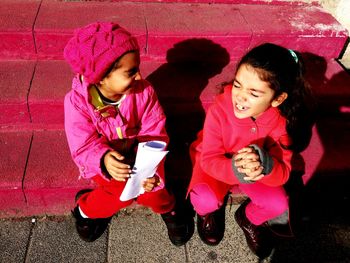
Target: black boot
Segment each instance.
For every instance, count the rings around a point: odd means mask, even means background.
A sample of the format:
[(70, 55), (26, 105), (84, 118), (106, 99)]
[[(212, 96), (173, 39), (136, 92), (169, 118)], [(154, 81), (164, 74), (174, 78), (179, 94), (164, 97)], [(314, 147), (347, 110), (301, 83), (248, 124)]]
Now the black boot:
[(277, 217), (268, 221), (267, 225), (272, 234), (276, 236), (278, 238), (293, 238), (294, 234), (291, 223), (290, 224), (289, 214), (289, 210)]
[(189, 213), (183, 213), (177, 212), (174, 210), (172, 211), (164, 214), (160, 214), (167, 227), (169, 239), (176, 246), (180, 246), (184, 245), (187, 241), (189, 241), (192, 236), (194, 232), (194, 221), (193, 216)]
[(108, 226), (109, 222), (110, 222), (111, 218), (99, 218), (97, 219), (83, 218), (80, 213), (77, 205), (72, 212), (72, 213), (76, 220), (75, 224), (76, 226), (77, 231), (81, 239), (87, 242), (92, 242), (99, 238), (104, 232)]
[[(72, 212), (72, 213), (76, 220), (75, 224), (76, 226), (77, 231), (81, 239), (88, 242), (92, 242), (99, 238), (104, 232), (108, 226), (109, 222), (110, 222), (111, 218), (99, 218), (97, 219), (83, 218), (80, 213), (79, 208), (77, 205)], [(77, 202), (81, 195), (88, 192), (93, 191), (90, 189), (83, 189), (77, 193), (75, 197), (75, 201)]]
[(246, 216), (245, 211), (246, 206), (249, 204), (250, 200), (248, 199), (238, 208), (235, 214), (235, 219), (238, 224), (243, 231), (248, 245), (252, 252), (256, 255), (261, 259), (268, 257), (271, 253), (273, 248), (273, 239), (270, 231), (265, 223), (261, 225), (255, 225), (250, 222)]
[(215, 211), (204, 216), (197, 215), (197, 227), (198, 233), (200, 237), (203, 242), (209, 245), (217, 245), (220, 243), (224, 236), (225, 228), (225, 203), (222, 207)]

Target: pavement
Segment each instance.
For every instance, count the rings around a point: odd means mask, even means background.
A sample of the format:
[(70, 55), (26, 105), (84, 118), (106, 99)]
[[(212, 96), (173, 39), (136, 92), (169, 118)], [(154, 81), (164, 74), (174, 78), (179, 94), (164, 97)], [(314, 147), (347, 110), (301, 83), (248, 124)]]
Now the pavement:
[(96, 242), (88, 243), (81, 240), (75, 230), (74, 219), (71, 215), (48, 217), (13, 218), (0, 220), (0, 249), (1, 253), (0, 262), (8, 263), (15, 262), (85, 262), (119, 262), (123, 263), (130, 262), (162, 263), (179, 262), (237, 262), (241, 263), (256, 262), (315, 262), (319, 263), (324, 262), (350, 262), (350, 233), (349, 200), (345, 197), (336, 204), (332, 202), (316, 207), (303, 216), (295, 238), (279, 239), (273, 252), (270, 257), (261, 261), (251, 253), (246, 244), (243, 233), (235, 222), (233, 216), (238, 205), (226, 206), (226, 229), (224, 238), (218, 246), (208, 246), (201, 242), (196, 231), (190, 241), (182, 247), (173, 246), (167, 236), (166, 228), (160, 216), (153, 213), (146, 208), (136, 207), (130, 208), (120, 211), (118, 215), (114, 216), (107, 231)]

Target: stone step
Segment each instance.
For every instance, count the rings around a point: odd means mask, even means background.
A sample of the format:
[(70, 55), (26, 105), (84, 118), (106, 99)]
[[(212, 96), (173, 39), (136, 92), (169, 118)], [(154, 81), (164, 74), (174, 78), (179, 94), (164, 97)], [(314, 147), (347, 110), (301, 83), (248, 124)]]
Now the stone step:
[(319, 101), (319, 115), (309, 147), (301, 155), (295, 169), (305, 168), (305, 174), (302, 178), (305, 184), (321, 176), (325, 178), (348, 174), (350, 170), (347, 149), (349, 142), (349, 117), (350, 77), (334, 59), (340, 55), (347, 39), (347, 31), (331, 16), (316, 5), (298, 4), (284, 4), (280, 1), (260, 1), (250, 0), (245, 5), (239, 0), (218, 0), (214, 5), (206, 2), (196, 3), (184, 0), (180, 4), (165, 0), (158, 3), (150, 1), (139, 2), (135, 1), (123, 2), (90, 1), (2, 0), (0, 12), (0, 93), (0, 175), (0, 217), (67, 213), (74, 206), (74, 194), (82, 188), (95, 187), (91, 182), (78, 179), (78, 171), (70, 156), (63, 129), (63, 98), (71, 86), (72, 72), (62, 58), (62, 51), (66, 42), (72, 35), (73, 29), (97, 20), (115, 20), (136, 35), (140, 43), (142, 56), (141, 72), (154, 86), (168, 118), (167, 127), (171, 140), (166, 166), (169, 185), (174, 188), (183, 189), (190, 179), (191, 165), (187, 148), (202, 125), (205, 112), (219, 90), (219, 84), (232, 79), (237, 59), (247, 50), (256, 44), (268, 41), (304, 52), (308, 71), (308, 78)]
[(176, 43), (193, 38), (208, 38), (219, 44), (227, 50), (231, 58), (238, 58), (249, 48), (263, 42), (272, 42), (305, 52), (310, 52), (328, 58), (338, 58), (342, 51), (346, 42), (348, 33), (331, 15), (315, 4), (311, 5), (304, 4), (296, 5), (237, 4), (213, 3), (170, 3), (138, 2), (96, 2), (21, 0), (14, 1), (3, 0), (0, 15), (0, 36), (2, 40), (0, 47), (0, 58), (61, 59), (63, 49), (67, 41), (72, 35), (74, 29), (98, 20), (109, 21), (116, 21), (133, 33), (138, 39), (143, 55), (154, 59), (165, 60), (167, 53)]
[[(0, 130), (17, 130), (63, 129), (63, 103), (64, 95), (71, 89), (71, 80), (73, 76), (67, 63), (62, 60), (41, 60), (37, 61), (9, 60), (1, 60), (0, 65), (0, 77), (2, 81), (0, 85), (0, 110), (4, 113), (0, 117)], [(190, 63), (163, 63), (158, 61), (146, 60), (141, 63), (141, 74), (152, 83), (158, 95), (160, 101), (168, 117), (175, 118), (184, 114), (203, 114), (214, 98), (219, 92), (221, 83), (232, 79), (234, 73), (236, 61), (231, 62), (226, 65), (219, 63), (205, 63), (194, 65)], [(348, 111), (348, 103), (350, 96), (350, 78), (348, 73), (335, 61), (308, 54), (305, 54), (307, 73), (307, 78), (311, 85), (314, 92), (318, 99), (320, 108), (324, 114), (336, 114), (340, 111)]]
[[(71, 159), (63, 130), (51, 130), (49, 131), (28, 131), (0, 132), (0, 171), (2, 178), (0, 184), (0, 218), (26, 216), (46, 214), (67, 214), (74, 205), (74, 194), (81, 189), (94, 187), (93, 183), (83, 179), (78, 180), (78, 169)], [(316, 122), (310, 144), (307, 149), (295, 157), (293, 168), (296, 172), (304, 170), (305, 172), (301, 178), (305, 185), (326, 178), (334, 181), (334, 178), (347, 178), (350, 170), (350, 164), (348, 160), (348, 146), (350, 142), (349, 134), (350, 128), (349, 115), (346, 122), (341, 114), (339, 119), (329, 118), (323, 119)], [(173, 144), (169, 146), (170, 151), (165, 163), (168, 186), (172, 189), (185, 191), (191, 176), (191, 163), (187, 144)]]
[(74, 197), (77, 191), (83, 188), (94, 187), (92, 183), (82, 179), (78, 180), (78, 170), (71, 158), (66, 141), (64, 131), (26, 131), (4, 132), (0, 132), (0, 161), (1, 165), (0, 173), (2, 178), (0, 182), (0, 218), (5, 217), (9, 217), (28, 216), (40, 214), (63, 214), (69, 212), (74, 203)]
[[(8, 84), (21, 89), (19, 94), (6, 93), (4, 87), (1, 91), (3, 95), (0, 106), (10, 108), (10, 103), (6, 106), (6, 101), (15, 105), (18, 98), (18, 107), (26, 102), (26, 90), (31, 86), (28, 98), (29, 103), (22, 108), (29, 107), (33, 122), (22, 123), (18, 120), (9, 128), (2, 124), (0, 134), (0, 157), (1, 169), (0, 202), (1, 212), (0, 217), (33, 215), (39, 213), (60, 214), (68, 211), (73, 204), (74, 195), (79, 189), (94, 186), (83, 180), (78, 180), (78, 171), (70, 156), (63, 129), (63, 95), (69, 90), (71, 73), (63, 61), (40, 61), (28, 64), (10, 61), (2, 61), (4, 68), (17, 70), (23, 78), (14, 78)], [(216, 84), (230, 78), (234, 70), (234, 64), (228, 64), (219, 75), (210, 78), (199, 72), (192, 72), (180, 65), (156, 63), (147, 61), (142, 67), (145, 77), (153, 82), (168, 117), (168, 131), (171, 138), (170, 151), (166, 164), (168, 180), (172, 187), (187, 185), (191, 174), (191, 164), (188, 154), (188, 145), (201, 127), (205, 110), (217, 92)], [(320, 178), (333, 178), (339, 176), (345, 177), (349, 172), (348, 152), (350, 124), (349, 94), (350, 76), (333, 60), (327, 61), (319, 57), (309, 56), (305, 63), (309, 70), (308, 79), (319, 102), (319, 112), (310, 145), (297, 159), (294, 169), (298, 170), (305, 169), (305, 173), (302, 178), (305, 184)], [(32, 114), (32, 107), (39, 109), (41, 104), (49, 107), (43, 107), (36, 114)], [(7, 115), (7, 124), (11, 122), (11, 114)], [(189, 100), (186, 90), (192, 90)], [(60, 105), (56, 109), (49, 105)], [(50, 120), (49, 115), (57, 117)], [(51, 89), (46, 88), (51, 84), (53, 85)], [(39, 75), (30, 76), (34, 72)]]

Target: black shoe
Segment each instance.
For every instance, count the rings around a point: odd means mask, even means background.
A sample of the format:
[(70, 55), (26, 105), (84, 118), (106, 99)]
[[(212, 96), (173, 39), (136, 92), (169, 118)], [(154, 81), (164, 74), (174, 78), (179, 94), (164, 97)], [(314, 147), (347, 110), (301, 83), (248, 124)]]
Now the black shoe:
[(290, 215), (290, 209), (288, 209), (282, 214), (274, 218), (270, 219), (267, 223), (267, 225), (272, 234), (277, 238), (293, 238), (295, 237), (291, 222)]
[(76, 206), (72, 212), (72, 213), (76, 220), (75, 224), (76, 226), (77, 231), (81, 239), (87, 242), (92, 242), (99, 238), (105, 231), (111, 219), (112, 218), (99, 218), (97, 219), (83, 218), (80, 213), (78, 206)]
[(268, 257), (271, 253), (273, 248), (273, 239), (271, 234), (266, 224), (258, 225), (258, 226), (251, 223), (246, 216), (245, 211), (246, 206), (249, 204), (250, 200), (248, 199), (239, 207), (235, 213), (235, 219), (238, 224), (243, 231), (248, 245), (252, 252), (256, 255), (261, 259)]
[(164, 214), (160, 214), (167, 227), (169, 239), (176, 246), (180, 246), (184, 245), (187, 241), (189, 241), (192, 236), (194, 232), (194, 221), (193, 216), (189, 214), (184, 214), (178, 213), (174, 210), (172, 211)]
[(225, 204), (223, 204), (222, 207), (215, 211), (204, 216), (197, 215), (197, 228), (199, 236), (204, 243), (208, 245), (217, 245), (220, 243), (224, 236), (225, 228)]

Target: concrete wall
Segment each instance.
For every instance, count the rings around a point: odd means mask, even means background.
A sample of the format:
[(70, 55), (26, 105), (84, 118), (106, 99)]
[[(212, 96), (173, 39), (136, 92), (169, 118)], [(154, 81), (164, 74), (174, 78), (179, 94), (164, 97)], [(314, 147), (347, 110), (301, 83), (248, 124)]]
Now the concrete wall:
[[(350, 33), (350, 1), (348, 0), (320, 0), (320, 2), (324, 8), (330, 12), (339, 22), (347, 28)], [(350, 69), (350, 45), (349, 45), (340, 61), (346, 68)]]
[[(332, 14), (342, 25), (346, 27), (349, 32), (350, 32), (350, 0), (303, 0), (303, 2), (311, 3), (312, 2), (317, 2), (321, 4), (325, 10), (326, 10)], [(349, 44), (343, 56), (340, 60), (343, 65), (347, 68), (350, 69), (350, 46)], [(301, 1), (299, 0), (285, 0), (290, 2), (295, 1)]]

